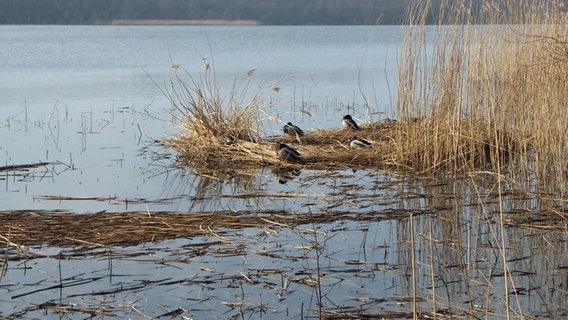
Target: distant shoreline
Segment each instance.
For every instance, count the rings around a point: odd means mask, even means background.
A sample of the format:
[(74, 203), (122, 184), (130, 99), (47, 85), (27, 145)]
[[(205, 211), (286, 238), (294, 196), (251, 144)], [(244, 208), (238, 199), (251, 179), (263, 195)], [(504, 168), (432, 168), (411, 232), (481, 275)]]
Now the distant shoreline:
[(110, 22), (111, 25), (221, 25), (236, 26), (240, 26), (261, 25), (257, 20), (234, 20), (212, 19), (195, 20), (193, 19), (171, 19), (173, 20), (165, 19), (136, 19), (132, 20), (126, 19), (115, 19)]

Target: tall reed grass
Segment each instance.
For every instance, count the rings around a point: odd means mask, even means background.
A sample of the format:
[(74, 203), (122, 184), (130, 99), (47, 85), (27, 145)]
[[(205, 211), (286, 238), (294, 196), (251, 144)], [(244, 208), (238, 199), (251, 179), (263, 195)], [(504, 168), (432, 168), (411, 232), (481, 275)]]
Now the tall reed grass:
[(567, 173), (568, 89), (568, 16), (557, 1), (500, 0), (484, 2), (479, 8), (473, 10), (470, 1), (443, 1), (435, 26), (426, 26), (426, 20), (432, 9), (429, 2), (425, 7), (423, 1), (417, 1), (410, 7), (399, 62), (397, 112), (399, 120), (407, 124), (397, 132), (397, 158), (408, 163), (415, 169), (428, 173), (443, 171), (452, 172), (474, 172), (481, 167), (494, 173), (506, 172), (511, 181), (520, 182), (531, 180), (547, 191), (562, 192)]

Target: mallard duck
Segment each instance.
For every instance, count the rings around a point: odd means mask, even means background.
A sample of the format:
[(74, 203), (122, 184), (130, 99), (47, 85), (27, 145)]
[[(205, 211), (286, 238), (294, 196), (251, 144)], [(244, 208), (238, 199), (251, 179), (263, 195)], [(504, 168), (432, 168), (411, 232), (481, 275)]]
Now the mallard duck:
[(351, 115), (348, 114), (343, 117), (342, 120), (343, 127), (348, 130), (359, 131), (360, 129), (356, 122), (352, 119)]
[(275, 150), (277, 155), (279, 159), (287, 163), (296, 163), (301, 161), (302, 157), (300, 153), (295, 149), (283, 143), (279, 142), (280, 143), (276, 143)]
[(357, 138), (356, 136), (352, 136), (349, 141), (349, 146), (353, 148), (367, 148), (371, 147), (371, 143), (363, 139)]
[(284, 125), (283, 129), (284, 133), (290, 136), (294, 137), (299, 136), (303, 136), (304, 134), (304, 133), (298, 126), (294, 125), (290, 122), (288, 122)]

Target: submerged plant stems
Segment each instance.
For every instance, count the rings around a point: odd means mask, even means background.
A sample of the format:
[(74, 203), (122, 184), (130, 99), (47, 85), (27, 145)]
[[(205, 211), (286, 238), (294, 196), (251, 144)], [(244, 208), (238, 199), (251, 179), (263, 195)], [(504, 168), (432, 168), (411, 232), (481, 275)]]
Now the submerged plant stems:
[(414, 232), (413, 217), (412, 213), (409, 218), (410, 227), (411, 247), (412, 272), (412, 278), (413, 300), (413, 319), (418, 320), (417, 292), (417, 282), (416, 267), (417, 259), (416, 261), (415, 242)]

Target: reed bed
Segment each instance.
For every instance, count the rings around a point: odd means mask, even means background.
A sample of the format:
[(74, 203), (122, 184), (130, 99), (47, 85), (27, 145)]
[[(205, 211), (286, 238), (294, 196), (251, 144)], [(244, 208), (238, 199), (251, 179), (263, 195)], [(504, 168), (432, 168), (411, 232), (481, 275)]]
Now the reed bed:
[[(472, 8), (467, 1), (442, 1), (437, 25), (429, 27), (425, 24), (430, 8), (417, 3), (410, 11), (400, 59), (397, 107), (396, 113), (399, 118), (423, 118), (427, 126), (409, 126), (406, 132), (400, 131), (396, 138), (399, 143), (397, 153), (399, 158), (413, 157), (409, 161), (418, 170), (435, 174), (441, 167), (450, 172), (474, 172), (479, 169), (479, 158), (470, 155), (486, 155), (483, 168), (521, 182), (532, 178), (540, 188), (554, 188), (562, 194), (565, 180), (568, 157), (566, 139), (568, 124), (568, 97), (565, 93), (568, 88), (568, 17), (558, 1), (510, 1), (485, 1), (479, 8)], [(426, 36), (427, 27), (436, 30), (433, 37)]]
[[(416, 1), (409, 11), (408, 24), (401, 51), (396, 113), (399, 119), (419, 118), (428, 123), (427, 127), (411, 126), (406, 134), (397, 135), (399, 157), (406, 155), (414, 156), (415, 169), (432, 174), (438, 173), (442, 169), (453, 174), (470, 173), (474, 176), (489, 173), (496, 178), (495, 189), (498, 193), (498, 208), (492, 216), (496, 225), (500, 225), (500, 232), (495, 234), (502, 260), (504, 313), (508, 319), (522, 309), (515, 288), (517, 284), (508, 263), (510, 243), (505, 231), (509, 225), (543, 229), (565, 225), (564, 209), (568, 159), (566, 135), (568, 127), (568, 115), (565, 111), (568, 106), (568, 58), (568, 16), (557, 1), (498, 0), (482, 2), (477, 9), (468, 1), (442, 1), (435, 26), (427, 27), (426, 20), (431, 12), (428, 1), (426, 7)], [(552, 194), (558, 201), (559, 207), (546, 208), (541, 202), (538, 212), (523, 210), (507, 213), (503, 205), (505, 193), (512, 190), (528, 194)], [(485, 204), (488, 199), (478, 198), (479, 204)]]
[[(263, 96), (268, 91), (278, 91), (279, 87), (271, 85), (249, 94), (246, 83), (241, 89), (235, 84), (226, 96), (221, 94), (213, 69), (207, 60), (205, 65), (205, 73), (197, 78), (177, 66), (173, 69), (175, 76), (163, 92), (181, 115), (179, 123), (179, 134), (162, 142), (178, 152), (180, 162), (199, 174), (217, 177), (231, 176), (236, 172), (244, 172), (264, 167), (273, 167), (276, 171), (281, 167), (297, 167), (313, 169), (380, 168), (398, 168), (409, 165), (395, 158), (396, 142), (393, 138), (399, 124), (390, 120), (363, 125), (361, 132), (353, 132), (342, 130), (315, 130), (295, 139), (284, 135), (277, 137), (264, 137), (260, 136), (262, 119), (267, 116), (266, 110), (270, 104), (264, 101)], [(303, 160), (300, 164), (287, 164), (278, 159), (275, 149), (276, 142), (284, 142), (296, 148), (302, 154)], [(371, 142), (374, 147), (355, 150), (349, 149), (349, 137), (356, 135)]]
[[(178, 74), (166, 93), (172, 103), (181, 114), (180, 131), (179, 135), (165, 141), (165, 144), (177, 150), (181, 161), (198, 173), (209, 174), (213, 171), (217, 172), (254, 169), (263, 166), (278, 166), (282, 165), (275, 152), (275, 143), (280, 142), (290, 143), (299, 149), (304, 158), (302, 165), (307, 167), (321, 169), (348, 167), (382, 166), (392, 160), (384, 148), (376, 148), (360, 151), (355, 157), (348, 146), (348, 140), (353, 133), (340, 130), (318, 130), (296, 139), (281, 137), (261, 137), (259, 133), (261, 118), (265, 113), (265, 106), (261, 95), (266, 91), (261, 89), (247, 98), (246, 88), (240, 91), (235, 85), (227, 98), (222, 98), (213, 80), (208, 68), (205, 76), (197, 80), (188, 74), (183, 78)], [(386, 123), (368, 125), (362, 133), (365, 138), (384, 146), (393, 142), (390, 138), (392, 127)]]
[[(320, 170), (365, 169), (386, 169), (417, 172), (422, 164), (422, 160), (429, 157), (433, 159), (430, 168), (421, 168), (420, 172), (442, 171), (451, 166), (453, 161), (459, 158), (465, 161), (472, 161), (479, 167), (491, 162), (496, 151), (501, 151), (500, 162), (508, 161), (505, 155), (508, 150), (502, 147), (495, 148), (490, 134), (484, 134), (482, 129), (487, 125), (480, 121), (468, 124), (478, 129), (473, 141), (462, 141), (454, 146), (456, 153), (456, 159), (451, 159), (443, 158), (429, 145), (424, 145), (422, 149), (408, 148), (401, 152), (399, 144), (401, 139), (409, 141), (421, 139), (424, 134), (437, 139), (451, 139), (447, 132), (440, 131), (438, 127), (433, 126), (429, 118), (400, 121), (389, 120), (363, 125), (361, 131), (355, 132), (337, 129), (311, 131), (300, 137), (278, 136), (258, 139), (254, 141), (238, 140), (228, 143), (208, 142), (200, 145), (200, 139), (186, 136), (168, 141), (168, 144), (179, 151), (181, 162), (200, 174), (219, 175), (224, 169), (231, 171), (243, 171), (267, 166), (276, 168), (291, 167)], [(303, 162), (292, 164), (284, 163), (276, 156), (275, 145), (280, 141), (296, 149), (302, 154)], [(350, 148), (349, 139), (354, 135), (372, 143), (372, 148)], [(514, 144), (513, 140), (504, 138), (509, 144)]]

